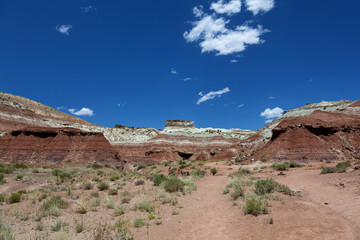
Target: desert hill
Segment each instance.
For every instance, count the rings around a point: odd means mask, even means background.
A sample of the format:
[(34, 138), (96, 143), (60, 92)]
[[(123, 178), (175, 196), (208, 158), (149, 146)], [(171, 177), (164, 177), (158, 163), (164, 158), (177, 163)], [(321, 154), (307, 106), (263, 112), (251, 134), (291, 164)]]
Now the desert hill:
[[(360, 101), (348, 101), (326, 102), (308, 104), (302, 107), (285, 112), (280, 118), (270, 123), (258, 131), (236, 129), (196, 128), (192, 121), (176, 120), (168, 120), (163, 130), (148, 128), (136, 128), (117, 125), (113, 128), (98, 126), (45, 105), (22, 97), (4, 93), (0, 93), (0, 137), (0, 161), (7, 161), (81, 161), (102, 161), (117, 162), (121, 161), (132, 162), (155, 163), (167, 160), (198, 160), (249, 159), (258, 160), (262, 159), (273, 160), (337, 160), (349, 158), (360, 159)], [(90, 152), (96, 152), (96, 157), (91, 156)]]

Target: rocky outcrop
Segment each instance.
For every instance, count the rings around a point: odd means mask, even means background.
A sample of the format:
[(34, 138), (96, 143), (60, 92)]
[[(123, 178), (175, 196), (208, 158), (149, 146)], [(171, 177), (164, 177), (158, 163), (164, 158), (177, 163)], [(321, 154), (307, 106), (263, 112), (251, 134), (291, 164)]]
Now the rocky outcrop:
[(233, 158), (242, 155), (258, 160), (264, 157), (273, 160), (332, 160), (354, 158), (360, 159), (359, 152), (359, 135), (360, 101), (346, 101), (311, 103), (299, 108), (287, 111), (279, 118), (257, 131), (244, 130), (240, 129), (196, 128), (192, 121), (178, 120), (168, 120), (163, 130), (148, 128), (139, 128), (116, 125), (112, 128), (95, 125), (37, 102), (21, 97), (8, 94), (0, 93), (0, 160), (17, 161), (21, 160), (47, 162), (54, 162), (67, 160), (84, 162), (99, 161), (111, 161), (119, 163), (121, 159), (131, 162), (138, 162), (155, 163), (163, 161), (184, 159), (195, 160), (205, 160), (212, 159), (219, 160)]
[(251, 156), (258, 159), (263, 158), (273, 160), (298, 160), (302, 161), (313, 160), (347, 160), (351, 158), (360, 159), (360, 120), (359, 116), (336, 112), (327, 112), (316, 110), (309, 115), (297, 117), (283, 118), (279, 119), (277, 124), (272, 130), (272, 135), (270, 140), (262, 147)]
[(239, 156), (242, 150), (239, 139), (229, 139), (222, 137), (201, 138), (182, 136), (176, 136), (161, 134), (144, 143), (132, 144), (115, 144), (123, 158), (130, 162), (142, 160), (143, 162), (150, 163), (157, 163), (163, 161), (190, 160), (207, 160), (211, 159), (216, 160), (230, 159)]
[(180, 120), (167, 120), (165, 125), (165, 129), (178, 128), (182, 129), (185, 128), (195, 128), (194, 123), (192, 121)]
[(0, 161), (9, 162), (20, 162), (18, 161), (33, 163), (57, 163), (65, 161), (71, 162), (90, 163), (94, 162), (109, 163), (118, 167), (123, 167), (124, 163), (121, 159), (118, 152), (106, 139), (102, 133), (90, 132), (85, 132), (77, 129), (69, 128), (26, 128), (28, 129), (15, 130), (0, 138)]

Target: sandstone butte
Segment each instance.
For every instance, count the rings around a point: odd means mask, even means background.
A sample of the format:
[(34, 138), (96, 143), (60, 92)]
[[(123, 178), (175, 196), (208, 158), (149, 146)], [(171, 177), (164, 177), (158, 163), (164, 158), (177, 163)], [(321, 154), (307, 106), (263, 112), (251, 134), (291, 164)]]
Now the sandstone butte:
[(126, 167), (128, 163), (158, 163), (162, 161), (173, 161), (181, 159), (198, 160), (249, 159), (257, 161), (263, 159), (281, 161), (293, 160), (298, 161), (332, 161), (349, 159), (360, 159), (360, 101), (344, 101), (311, 103), (299, 108), (287, 111), (279, 118), (257, 131), (235, 129), (196, 128), (192, 121), (176, 120), (167, 120), (163, 130), (148, 128), (136, 128), (117, 125), (113, 128), (98, 126), (42, 104), (22, 97), (4, 93), (0, 93), (0, 162), (16, 162), (20, 161), (32, 163), (67, 162), (83, 163), (96, 162), (107, 163), (116, 167)]

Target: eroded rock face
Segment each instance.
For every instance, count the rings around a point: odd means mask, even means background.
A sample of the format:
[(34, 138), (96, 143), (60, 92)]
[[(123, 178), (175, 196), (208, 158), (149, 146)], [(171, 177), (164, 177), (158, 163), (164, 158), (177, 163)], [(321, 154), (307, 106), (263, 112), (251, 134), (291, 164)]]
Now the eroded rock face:
[(181, 159), (198, 160), (205, 160), (214, 159), (219, 160), (248, 155), (258, 161), (263, 157), (275, 160), (329, 160), (346, 159), (350, 157), (360, 159), (359, 136), (360, 101), (346, 101), (311, 103), (299, 108), (287, 111), (279, 118), (257, 131), (241, 130), (242, 129), (195, 128), (193, 121), (177, 120), (168, 120), (163, 130), (148, 128), (137, 128), (118, 125), (112, 128), (95, 125), (37, 102), (25, 98), (4, 93), (0, 93), (0, 160), (15, 161), (27, 161), (54, 162), (67, 160), (83, 162), (101, 161), (120, 162), (120, 157), (132, 163), (136, 162), (155, 163), (163, 161), (173, 161)]
[(210, 160), (208, 159), (219, 160), (230, 159), (239, 155), (243, 149), (240, 144), (240, 139), (228, 139), (223, 137), (199, 138), (195, 137), (179, 136), (161, 134), (143, 143), (115, 144), (123, 158), (130, 162), (142, 161), (148, 163), (158, 163), (162, 161), (193, 160)]
[(165, 125), (165, 129), (178, 128), (195, 128), (194, 123), (192, 121), (180, 120), (167, 120)]
[(335, 112), (326, 112), (317, 110), (306, 116), (296, 117), (281, 119), (279, 123), (272, 129), (272, 135), (271, 139), (265, 146), (260, 148), (252, 157), (257, 158), (266, 158), (272, 160), (331, 160), (346, 160), (350, 158), (360, 159), (360, 120), (359, 116)]
[(34, 163), (56, 163), (66, 161), (85, 163), (99, 162), (102, 163), (110, 163), (118, 167), (123, 167), (124, 163), (121, 159), (117, 151), (106, 139), (102, 133), (90, 132), (85, 132), (77, 129), (69, 128), (26, 128), (28, 129), (15, 130), (0, 138), (0, 161), (11, 162), (18, 162), (20, 161)]

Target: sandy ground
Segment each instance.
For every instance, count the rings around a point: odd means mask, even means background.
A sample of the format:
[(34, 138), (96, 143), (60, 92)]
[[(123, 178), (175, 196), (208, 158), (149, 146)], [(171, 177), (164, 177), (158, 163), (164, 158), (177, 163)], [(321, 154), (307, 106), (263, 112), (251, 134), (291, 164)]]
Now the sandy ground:
[[(284, 197), (285, 204), (278, 202), (272, 202), (270, 206), (271, 215), (261, 215), (256, 217), (243, 214), (241, 206), (233, 206), (229, 196), (221, 193), (229, 181), (228, 174), (236, 169), (219, 162), (216, 166), (220, 171), (214, 176), (208, 176), (198, 182), (196, 192), (189, 196), (184, 197), (179, 203), (186, 207), (180, 211), (179, 215), (163, 219), (163, 225), (151, 227), (147, 233), (144, 228), (134, 232), (136, 239), (243, 239), (320, 239), (360, 239), (358, 226), (360, 226), (360, 196), (353, 191), (356, 187), (348, 189), (334, 185), (334, 181), (339, 177), (344, 177), (349, 174), (337, 176), (331, 174), (325, 175), (319, 175), (320, 170), (309, 170), (302, 168), (288, 171), (286, 176), (277, 176), (278, 172), (269, 170), (265, 173), (256, 174), (255, 177), (273, 176), (278, 181), (302, 192), (302, 197)], [(349, 178), (356, 178), (358, 183), (360, 174), (358, 170), (356, 174), (352, 173)], [(271, 217), (275, 221), (271, 226), (267, 221)]]
[[(136, 240), (205, 239), (283, 240), (324, 239), (335, 239), (356, 240), (360, 239), (360, 170), (352, 170), (346, 173), (340, 173), (320, 175), (320, 163), (315, 163), (313, 167), (304, 167), (284, 171), (285, 175), (280, 176), (278, 171), (268, 168), (253, 175), (254, 179), (260, 179), (273, 178), (277, 181), (301, 192), (301, 196), (287, 196), (280, 194), (283, 201), (269, 200), (269, 214), (256, 216), (244, 215), (242, 208), (243, 201), (237, 201), (236, 206), (229, 195), (221, 194), (231, 179), (228, 174), (235, 171), (241, 166), (229, 166), (224, 162), (208, 162), (203, 167), (215, 167), (219, 170), (215, 176), (209, 175), (196, 181), (197, 190), (190, 194), (185, 195), (177, 194), (179, 203), (174, 206), (170, 204), (163, 205), (156, 201), (155, 220), (147, 220), (149, 213), (130, 210), (132, 203), (124, 204), (127, 210), (126, 217), (131, 221), (137, 217), (144, 218), (149, 223), (149, 227), (136, 228), (129, 226)], [(69, 223), (70, 232), (66, 234), (64, 239), (93, 239), (96, 226), (106, 223), (113, 224), (123, 216), (113, 216), (113, 210), (107, 210), (105, 202), (106, 192), (100, 192), (101, 205), (96, 212), (89, 211), (84, 215), (74, 213), (73, 207), (77, 202), (62, 192), (63, 198), (69, 201), (72, 207), (64, 210), (59, 218)], [(25, 212), (34, 212), (42, 203), (31, 204), (29, 199), (18, 204), (0, 204), (0, 214), (5, 214), (7, 219), (19, 239), (33, 239), (28, 236), (45, 234), (34, 230), (38, 222), (31, 220), (20, 222), (11, 212), (16, 209)], [(14, 182), (0, 186), (0, 192), (10, 193), (20, 189), (33, 190), (36, 186), (17, 182)], [(136, 186), (130, 181), (120, 192), (126, 190), (133, 192), (153, 192), (157, 190), (148, 180), (145, 186)], [(79, 234), (74, 233), (74, 221), (81, 221), (85, 220), (85, 230)], [(57, 218), (48, 216), (43, 222), (47, 226), (47, 232), (51, 233), (48, 228), (55, 223)], [(242, 167), (251, 169), (270, 164), (256, 163)], [(90, 191), (76, 190), (73, 194), (83, 196), (88, 196)], [(61, 239), (56, 237), (64, 233), (53, 233), (48, 239)], [(115, 196), (114, 200), (117, 206), (120, 200), (120, 196)], [(33, 182), (38, 182), (37, 187), (44, 184), (33, 178)], [(161, 221), (161, 225), (156, 225), (154, 221)], [(274, 223), (269, 225), (269, 219), (273, 219)], [(179, 215), (172, 215), (175, 211)], [(42, 175), (37, 175), (40, 180)]]

